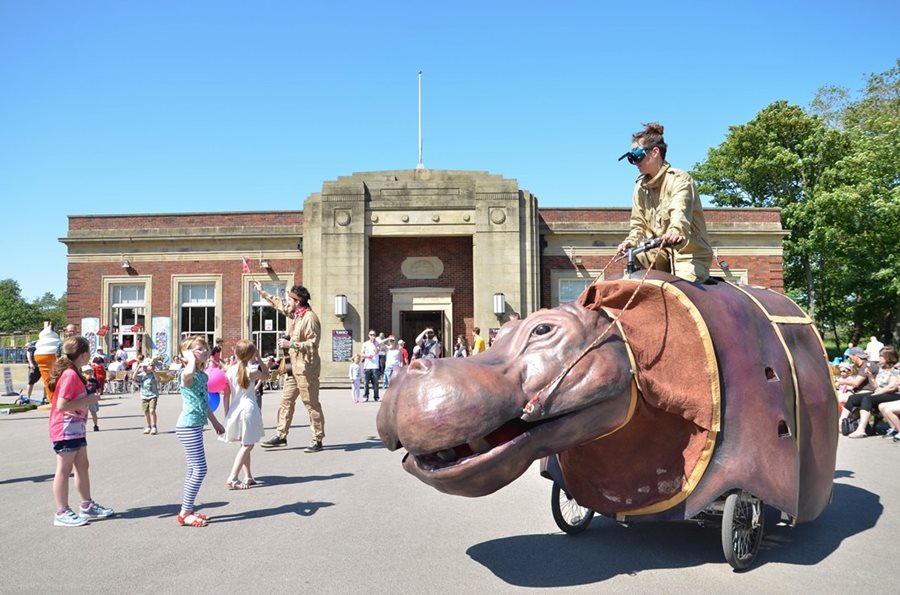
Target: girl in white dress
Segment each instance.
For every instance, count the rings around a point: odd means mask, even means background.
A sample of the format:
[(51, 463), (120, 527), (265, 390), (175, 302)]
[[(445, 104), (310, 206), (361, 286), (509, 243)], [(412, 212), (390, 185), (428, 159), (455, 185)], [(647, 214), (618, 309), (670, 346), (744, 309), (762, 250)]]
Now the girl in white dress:
[[(251, 471), (251, 451), (256, 443), (264, 437), (264, 426), (260, 410), (255, 397), (254, 383), (261, 378), (265, 378), (266, 374), (259, 369), (257, 349), (254, 344), (246, 340), (239, 340), (233, 351), (238, 361), (227, 369), (226, 374), (228, 385), (223, 392), (224, 405), (226, 412), (224, 441), (242, 443), (238, 452), (226, 484), (227, 489), (245, 489), (256, 484)], [(245, 478), (242, 482), (238, 477), (242, 467), (245, 471)]]

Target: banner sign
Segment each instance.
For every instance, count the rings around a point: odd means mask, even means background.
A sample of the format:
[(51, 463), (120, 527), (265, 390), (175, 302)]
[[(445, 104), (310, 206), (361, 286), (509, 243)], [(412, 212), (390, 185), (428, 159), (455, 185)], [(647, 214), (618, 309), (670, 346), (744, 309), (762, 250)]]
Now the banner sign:
[(152, 317), (151, 325), (152, 339), (152, 356), (157, 359), (166, 363), (171, 361), (170, 343), (171, 343), (171, 317)]
[(337, 330), (332, 330), (332, 362), (347, 362), (351, 360), (353, 348), (352, 330), (346, 329), (341, 329)]

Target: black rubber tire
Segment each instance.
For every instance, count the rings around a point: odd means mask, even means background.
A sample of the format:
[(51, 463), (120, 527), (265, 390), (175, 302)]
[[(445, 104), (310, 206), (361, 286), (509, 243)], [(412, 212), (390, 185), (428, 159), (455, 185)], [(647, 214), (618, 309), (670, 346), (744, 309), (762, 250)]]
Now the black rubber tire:
[(721, 533), (723, 552), (728, 563), (736, 570), (740, 571), (749, 568), (754, 562), (764, 535), (765, 523), (765, 506), (763, 501), (745, 492), (741, 491), (729, 494), (726, 499), (723, 512)]
[(551, 507), (554, 519), (558, 527), (567, 534), (576, 534), (585, 530), (593, 519), (594, 511), (581, 506), (572, 498), (554, 481), (551, 493)]

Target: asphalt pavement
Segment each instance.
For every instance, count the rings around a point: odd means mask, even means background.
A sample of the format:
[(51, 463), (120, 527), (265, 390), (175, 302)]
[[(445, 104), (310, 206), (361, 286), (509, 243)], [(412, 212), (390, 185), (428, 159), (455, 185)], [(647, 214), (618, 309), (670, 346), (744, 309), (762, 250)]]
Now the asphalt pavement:
[[(607, 518), (596, 518), (586, 532), (572, 537), (558, 531), (550, 511), (550, 482), (538, 476), (536, 464), (515, 482), (491, 496), (475, 499), (447, 496), (427, 487), (401, 469), (402, 452), (389, 453), (376, 437), (375, 420), (378, 403), (352, 404), (349, 390), (323, 390), (321, 394), (326, 420), (325, 450), (312, 454), (302, 452), (310, 438), (305, 409), (299, 408), (286, 448), (253, 450), (253, 471), (263, 484), (244, 491), (227, 491), (224, 483), (238, 446), (219, 442), (210, 429), (205, 434), (209, 471), (198, 497), (198, 510), (213, 517), (209, 526), (198, 530), (177, 525), (184, 466), (183, 452), (172, 430), (181, 406), (178, 394), (161, 396), (159, 436), (144, 435), (138, 396), (103, 398), (99, 432), (88, 432), (93, 498), (117, 511), (117, 516), (79, 528), (54, 528), (51, 486), (56, 461), (47, 436), (46, 411), (0, 416), (0, 492), (5, 512), (0, 518), (0, 593), (240, 593), (496, 593), (562, 591), (568, 592), (707, 593), (844, 593), (869, 588), (890, 591), (900, 532), (900, 516), (891, 513), (898, 505), (900, 445), (880, 438), (840, 440), (833, 502), (818, 520), (792, 528), (771, 526), (753, 569), (736, 574), (724, 560), (718, 530), (689, 524), (647, 524), (622, 527)], [(271, 436), (279, 395), (271, 391), (264, 396), (263, 416)], [(72, 484), (70, 502), (77, 505), (77, 495)]]

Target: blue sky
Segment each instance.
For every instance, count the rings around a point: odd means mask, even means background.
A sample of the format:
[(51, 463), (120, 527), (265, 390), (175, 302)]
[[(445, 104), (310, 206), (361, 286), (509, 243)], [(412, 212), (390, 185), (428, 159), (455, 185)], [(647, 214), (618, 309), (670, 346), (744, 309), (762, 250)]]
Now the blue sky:
[(887, 2), (708, 2), (676, 3), (576, 1), (418, 2), (182, 1), (0, 0), (0, 195), (6, 230), (0, 236), (4, 257), (0, 277), (17, 279), (27, 299), (66, 290), (65, 236), (68, 215), (296, 209), (327, 180), (359, 171), (414, 168), (417, 160), (416, 72), (424, 71), (424, 162), (427, 168), (485, 170), (511, 178), (538, 196), (540, 206), (629, 206), (635, 168), (616, 161), (644, 121), (664, 123), (671, 163), (689, 169), (725, 138), (729, 126), (744, 123), (771, 102), (782, 99), (807, 107), (819, 87), (832, 83), (859, 90), (867, 74), (889, 70), (900, 55), (900, 5)]

